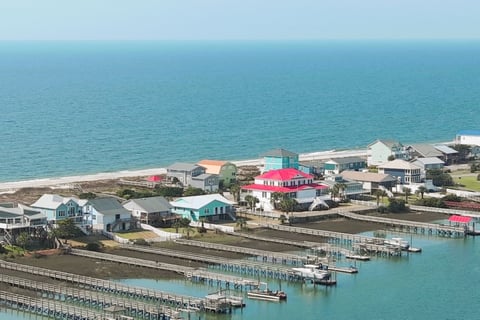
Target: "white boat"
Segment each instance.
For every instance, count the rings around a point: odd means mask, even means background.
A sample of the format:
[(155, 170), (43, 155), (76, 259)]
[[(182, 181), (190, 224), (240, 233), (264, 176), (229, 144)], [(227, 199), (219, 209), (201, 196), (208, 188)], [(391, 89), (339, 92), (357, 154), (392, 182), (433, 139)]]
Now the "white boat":
[(402, 250), (408, 250), (410, 246), (409, 242), (405, 240), (402, 238), (394, 238), (390, 239), (386, 239), (383, 244), (397, 246), (401, 247)]
[(260, 283), (265, 286), (264, 287), (263, 289), (259, 287), (258, 289), (251, 290), (246, 293), (249, 298), (256, 299), (272, 301), (277, 301), (286, 300), (287, 296), (285, 292), (277, 290), (275, 291), (268, 289), (267, 284), (268, 283)]
[(330, 275), (330, 273), (326, 270), (322, 269), (322, 265), (310, 264), (306, 264), (302, 267), (296, 268), (292, 268), (293, 271), (298, 275), (304, 278), (309, 278), (315, 280), (325, 280), (329, 279)]

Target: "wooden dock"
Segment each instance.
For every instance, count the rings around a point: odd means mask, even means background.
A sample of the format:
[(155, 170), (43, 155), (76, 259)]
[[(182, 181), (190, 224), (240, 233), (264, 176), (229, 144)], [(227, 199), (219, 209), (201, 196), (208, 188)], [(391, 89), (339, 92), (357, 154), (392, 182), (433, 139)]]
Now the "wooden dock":
[(282, 225), (274, 224), (264, 224), (262, 227), (281, 231), (312, 235), (327, 238), (332, 243), (347, 246), (357, 253), (359, 248), (372, 248), (373, 244), (376, 247), (368, 253), (373, 253), (382, 256), (401, 256), (402, 254), (400, 247), (396, 247), (384, 245), (384, 239), (382, 238), (371, 237), (354, 234), (343, 233), (330, 231), (321, 230), (306, 228)]
[(0, 291), (0, 303), (8, 308), (57, 319), (68, 319), (81, 320), (106, 319), (106, 315), (110, 315), (109, 313), (105, 312), (96, 311), (76, 306), (69, 305), (65, 303), (57, 301), (53, 301), (48, 299), (39, 299), (17, 294), (10, 292)]
[(382, 217), (357, 214), (350, 212), (338, 212), (338, 215), (351, 219), (360, 221), (364, 221), (382, 224), (398, 231), (410, 233), (419, 233), (439, 236), (444, 237), (464, 237), (466, 234), (466, 229), (462, 227), (458, 227), (445, 225), (404, 220), (387, 218)]
[(43, 296), (57, 301), (61, 301), (79, 305), (92, 309), (100, 309), (100, 311), (113, 307), (124, 310), (122, 314), (134, 317), (140, 319), (163, 319), (168, 317), (170, 319), (180, 319), (180, 313), (169, 308), (164, 307), (160, 307), (155, 302), (149, 301), (151, 303), (142, 302), (137, 300), (116, 296), (109, 293), (104, 293), (97, 291), (88, 290), (56, 285), (48, 283), (0, 274), (0, 282), (8, 284), (15, 287), (22, 288), (38, 292)]
[(184, 245), (198, 247), (211, 250), (217, 250), (229, 252), (239, 253), (259, 258), (264, 262), (279, 263), (283, 264), (300, 265), (304, 263), (307, 263), (308, 257), (307, 255), (298, 255), (279, 252), (274, 252), (244, 247), (234, 246), (222, 244), (182, 239), (178, 239), (174, 242)]
[(64, 272), (31, 266), (0, 260), (0, 268), (38, 275), (64, 281), (68, 283), (79, 284), (84, 288), (121, 295), (138, 299), (152, 300), (162, 304), (176, 308), (195, 309), (202, 310), (204, 302), (203, 298), (194, 297), (155, 290), (140, 287), (130, 286), (115, 282), (101, 279)]

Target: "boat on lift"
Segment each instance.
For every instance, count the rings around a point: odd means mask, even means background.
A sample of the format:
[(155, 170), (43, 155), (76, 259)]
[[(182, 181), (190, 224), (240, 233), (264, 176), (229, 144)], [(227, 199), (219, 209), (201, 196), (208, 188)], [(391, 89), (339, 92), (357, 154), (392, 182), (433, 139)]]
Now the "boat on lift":
[(314, 280), (328, 280), (330, 277), (330, 273), (327, 268), (325, 269), (324, 269), (322, 264), (306, 264), (302, 267), (296, 268), (292, 268), (292, 269), (295, 273), (301, 277)]
[(410, 246), (410, 243), (402, 238), (396, 237), (393, 238), (384, 240), (384, 244), (389, 245), (400, 247), (401, 247), (402, 250), (408, 250)]

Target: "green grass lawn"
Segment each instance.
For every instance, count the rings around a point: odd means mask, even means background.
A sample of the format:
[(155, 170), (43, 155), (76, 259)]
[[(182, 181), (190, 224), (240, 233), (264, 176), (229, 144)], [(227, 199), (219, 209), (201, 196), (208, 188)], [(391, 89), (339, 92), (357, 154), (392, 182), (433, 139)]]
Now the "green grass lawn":
[(474, 191), (480, 191), (480, 181), (477, 181), (477, 180), (476, 176), (463, 176), (461, 177), (454, 177), (454, 181), (456, 184), (463, 185), (463, 187), (459, 186), (460, 189), (462, 189)]

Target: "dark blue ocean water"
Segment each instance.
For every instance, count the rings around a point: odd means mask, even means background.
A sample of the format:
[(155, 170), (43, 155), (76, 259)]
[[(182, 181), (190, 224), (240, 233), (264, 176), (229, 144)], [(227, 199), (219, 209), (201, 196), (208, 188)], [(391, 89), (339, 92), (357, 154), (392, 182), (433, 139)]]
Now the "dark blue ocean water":
[(253, 158), (272, 148), (283, 147), (299, 153), (323, 150), (363, 147), (378, 138), (394, 138), (402, 142), (451, 141), (458, 130), (480, 128), (480, 42), (410, 42), (406, 41), (344, 42), (319, 42), (0, 42), (0, 181), (7, 181), (166, 166), (176, 161), (197, 161), (203, 158), (239, 160)]

